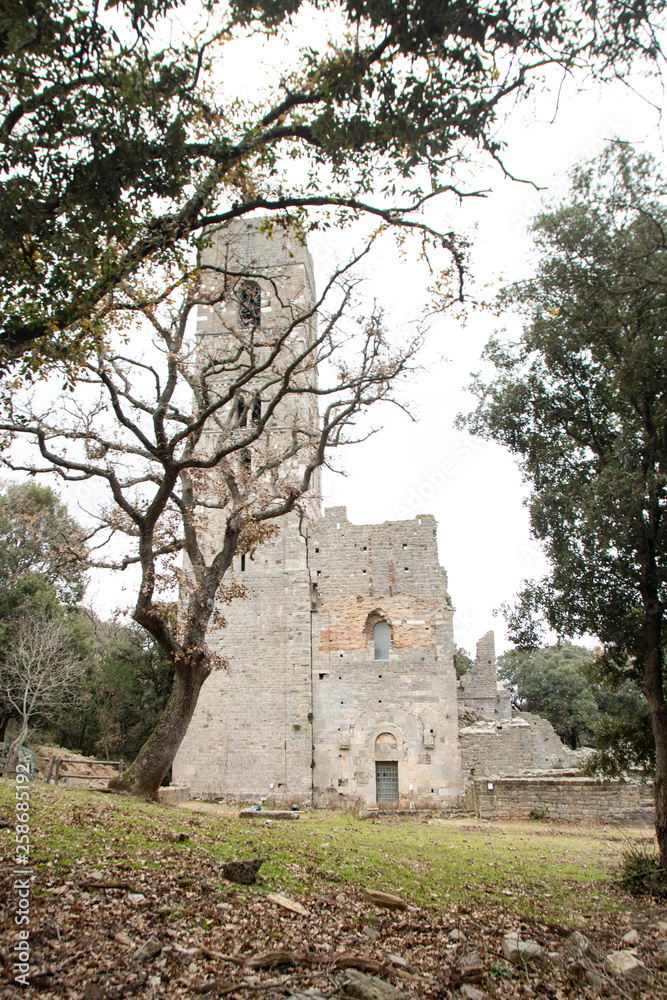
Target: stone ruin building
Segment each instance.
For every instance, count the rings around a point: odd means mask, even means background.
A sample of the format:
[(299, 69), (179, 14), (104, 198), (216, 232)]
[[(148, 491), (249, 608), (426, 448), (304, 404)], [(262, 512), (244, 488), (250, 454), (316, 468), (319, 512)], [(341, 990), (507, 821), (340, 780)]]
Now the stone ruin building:
[[(549, 723), (539, 717), (511, 712), (509, 693), (496, 679), (493, 632), (479, 641), (474, 667), (456, 682), (453, 609), (444, 568), (439, 564), (433, 515), (369, 525), (352, 525), (343, 506), (320, 511), (317, 484), (305, 518), (294, 513), (282, 519), (278, 534), (249, 556), (237, 555), (231, 576), (249, 587), (249, 596), (225, 609), (228, 626), (210, 635), (209, 643), (229, 660), (229, 669), (212, 673), (203, 688), (196, 711), (173, 767), (174, 784), (186, 785), (194, 796), (287, 804), (451, 808), (475, 782), (488, 807), (495, 786), (485, 777), (536, 771), (554, 775), (576, 763), (576, 755), (563, 746)], [(234, 265), (258, 275), (253, 293), (262, 329), (282, 321), (290, 307), (306, 312), (316, 300), (309, 250), (291, 233), (280, 230), (270, 238), (257, 223), (236, 223), (216, 233), (203, 263)], [(248, 319), (233, 296), (219, 306), (200, 309), (197, 334), (210, 352), (233, 325)], [(317, 426), (318, 415), (311, 401), (297, 395), (281, 403), (277, 432), (299, 422)]]

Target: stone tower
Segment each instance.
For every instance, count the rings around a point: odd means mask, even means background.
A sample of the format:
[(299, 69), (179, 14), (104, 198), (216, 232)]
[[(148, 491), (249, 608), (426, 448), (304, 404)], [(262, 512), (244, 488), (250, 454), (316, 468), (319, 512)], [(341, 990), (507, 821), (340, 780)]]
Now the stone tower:
[[(312, 745), (311, 727), (310, 582), (307, 555), (307, 523), (295, 513), (281, 519), (278, 536), (249, 555), (237, 556), (226, 582), (239, 581), (248, 587), (248, 597), (223, 610), (229, 626), (209, 633), (209, 645), (229, 661), (228, 671), (213, 672), (203, 687), (192, 723), (173, 765), (174, 779), (189, 785), (193, 795), (248, 797), (268, 796), (310, 801)], [(233, 284), (221, 305), (199, 308), (198, 333), (202, 350), (214, 357), (219, 346), (227, 346), (239, 324), (252, 320), (267, 337), (290, 326), (296, 317), (308, 313), (316, 303), (312, 264), (307, 248), (291, 233), (277, 228), (270, 237), (258, 223), (237, 222), (212, 234), (212, 244), (203, 256), (204, 280), (211, 285), (224, 274)], [(294, 429), (318, 431), (317, 405), (311, 396), (296, 394), (282, 401), (267, 431), (275, 437), (293, 434)], [(315, 318), (295, 326), (291, 337), (297, 350), (302, 339), (315, 337)], [(319, 475), (315, 478), (310, 508), (314, 516), (319, 515)], [(298, 454), (293, 462), (297, 473), (304, 460)]]

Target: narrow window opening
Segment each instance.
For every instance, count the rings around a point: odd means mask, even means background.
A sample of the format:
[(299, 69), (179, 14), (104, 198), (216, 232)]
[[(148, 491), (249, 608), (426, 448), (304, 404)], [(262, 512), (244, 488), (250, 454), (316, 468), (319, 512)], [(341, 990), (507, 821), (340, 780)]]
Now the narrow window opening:
[(325, 678), (325, 673), (319, 673), (319, 679), (321, 680)]
[(262, 413), (262, 404), (261, 400), (256, 400), (253, 402), (252, 409), (251, 420), (254, 425), (258, 424), (260, 422)]
[(243, 326), (249, 328), (259, 328), (261, 320), (261, 292), (259, 284), (254, 281), (246, 280), (241, 283), (239, 291), (239, 317)]
[(404, 567), (404, 570), (406, 573), (409, 572), (409, 568), (408, 567)]
[(245, 427), (247, 424), (247, 408), (243, 396), (239, 396), (237, 400), (237, 420), (238, 426)]
[(375, 651), (374, 660), (389, 660), (389, 651), (391, 640), (391, 628), (387, 622), (381, 621), (376, 623), (373, 629)]
[(315, 549), (315, 553), (319, 553), (319, 547), (316, 547)]
[(241, 570), (243, 573), (246, 569), (246, 558), (245, 554), (241, 554)]
[(407, 547), (407, 543), (403, 543), (402, 546), (403, 550), (406, 550), (408, 546)]

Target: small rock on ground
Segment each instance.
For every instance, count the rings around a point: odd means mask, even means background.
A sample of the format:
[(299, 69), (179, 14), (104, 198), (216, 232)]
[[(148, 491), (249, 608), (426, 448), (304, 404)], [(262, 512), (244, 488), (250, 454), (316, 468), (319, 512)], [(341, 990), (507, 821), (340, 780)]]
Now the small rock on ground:
[(370, 889), (362, 889), (362, 893), (365, 898), (376, 905), (388, 908), (394, 910), (407, 910), (407, 903), (398, 896), (381, 891)]
[(470, 950), (460, 957), (457, 963), (457, 968), (462, 979), (475, 979), (482, 975), (484, 970), (479, 951), (475, 950)]
[(406, 1000), (405, 994), (391, 984), (375, 976), (371, 976), (354, 969), (348, 969), (342, 989), (347, 996), (360, 1000)]
[(520, 965), (524, 963), (541, 963), (544, 959), (544, 953), (541, 947), (534, 941), (522, 941), (519, 936), (518, 932), (511, 932), (503, 936), (503, 957), (514, 964)]
[(569, 976), (574, 983), (585, 984), (592, 988), (596, 992), (601, 992), (603, 987), (603, 979), (588, 959), (582, 957), (581, 959), (569, 964), (567, 970)]
[(150, 936), (134, 953), (133, 960), (139, 963), (149, 960), (159, 954), (162, 949), (162, 943), (154, 936)]
[(637, 982), (647, 982), (649, 978), (648, 971), (642, 962), (630, 951), (623, 950), (610, 952), (607, 956), (604, 963), (604, 970), (610, 975), (626, 979)]
[(464, 983), (460, 988), (461, 995), (467, 999), (465, 1000), (486, 1000), (486, 994), (470, 984)]
[(574, 931), (566, 940), (564, 944), (564, 948), (567, 954), (576, 961), (589, 954), (591, 946), (588, 938), (583, 934), (578, 931)]

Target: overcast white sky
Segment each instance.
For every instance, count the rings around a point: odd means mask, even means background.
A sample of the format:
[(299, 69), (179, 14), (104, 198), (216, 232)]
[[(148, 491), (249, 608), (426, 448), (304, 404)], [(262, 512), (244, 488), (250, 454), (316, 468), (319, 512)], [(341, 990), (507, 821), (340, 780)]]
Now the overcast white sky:
[[(404, 518), (417, 513), (433, 513), (438, 520), (440, 561), (448, 572), (450, 593), (456, 610), (456, 641), (473, 653), (476, 641), (489, 629), (495, 630), (498, 652), (508, 648), (503, 619), (492, 614), (501, 603), (510, 600), (526, 577), (540, 575), (545, 565), (540, 548), (530, 539), (522, 485), (516, 465), (503, 450), (452, 429), (457, 413), (473, 405), (465, 390), (489, 336), (503, 325), (488, 312), (471, 313), (465, 325), (453, 316), (433, 318), (422, 373), (405, 388), (417, 422), (395, 410), (378, 413), (372, 422), (383, 427), (374, 437), (336, 457), (347, 473), (345, 478), (324, 473), (324, 506), (347, 505), (349, 520), (364, 524)], [(623, 137), (663, 158), (662, 125), (658, 109), (664, 103), (660, 85), (638, 79), (634, 84), (653, 104), (623, 84), (578, 91), (575, 81), (554, 75), (551, 86), (515, 108), (497, 132), (507, 145), (504, 161), (513, 174), (530, 179), (543, 190), (503, 179), (501, 172), (471, 166), (470, 187), (493, 189), (488, 198), (453, 207), (449, 221), (435, 210), (434, 224), (468, 233), (472, 242), (471, 267), (477, 297), (491, 299), (501, 284), (531, 273), (531, 252), (526, 226), (543, 199), (566, 191), (568, 169), (577, 161), (598, 154), (605, 140)], [(366, 268), (365, 298), (382, 303), (391, 332), (401, 335), (421, 316), (426, 300), (427, 273), (415, 260), (401, 259), (388, 243)], [(289, 47), (277, 42), (258, 44), (257, 38), (241, 43), (223, 65), (223, 81), (249, 96), (276, 72), (276, 66), (289, 58)], [(309, 241), (320, 288), (334, 264), (345, 259), (355, 244), (354, 233), (328, 232)], [(128, 603), (134, 580), (130, 578), (116, 585), (95, 581), (91, 596), (98, 607), (108, 606), (108, 594), (116, 589), (119, 603)], [(310, 34), (322, 29), (309, 25)]]
[[(489, 628), (495, 630), (498, 653), (508, 648), (503, 618), (492, 613), (501, 603), (511, 600), (525, 578), (539, 576), (546, 566), (540, 547), (530, 539), (524, 487), (513, 459), (501, 448), (452, 429), (457, 412), (470, 410), (474, 400), (465, 390), (472, 372), (480, 369), (480, 353), (491, 334), (506, 324), (509, 333), (518, 331), (515, 317), (498, 320), (486, 310), (471, 314), (465, 326), (454, 317), (433, 318), (426, 357), (427, 370), (409, 386), (417, 423), (396, 411), (383, 414), (383, 429), (367, 442), (347, 450), (344, 461), (347, 478), (325, 474), (324, 505), (346, 504), (350, 520), (362, 524), (407, 517), (414, 513), (433, 513), (437, 519), (440, 559), (448, 573), (450, 593), (456, 610), (455, 640), (473, 653), (476, 642)], [(493, 187), (490, 196), (452, 211), (452, 227), (468, 232), (472, 241), (471, 263), (478, 297), (490, 299), (501, 284), (530, 274), (533, 256), (526, 224), (545, 198), (556, 197), (567, 189), (567, 171), (578, 161), (598, 154), (607, 139), (626, 138), (663, 160), (662, 124), (658, 110), (623, 84), (577, 93), (574, 82), (566, 79), (556, 108), (555, 90), (536, 95), (536, 100), (516, 108), (499, 133), (507, 142), (505, 162), (513, 174), (531, 179), (544, 190), (502, 179), (499, 173), (485, 172), (474, 176), (474, 187)], [(424, 272), (388, 254), (376, 262), (366, 290), (385, 305), (388, 325), (398, 329), (418, 317), (424, 296)], [(315, 241), (311, 249), (321, 275), (329, 263), (327, 247)], [(660, 106), (664, 97), (657, 86), (636, 82)]]

